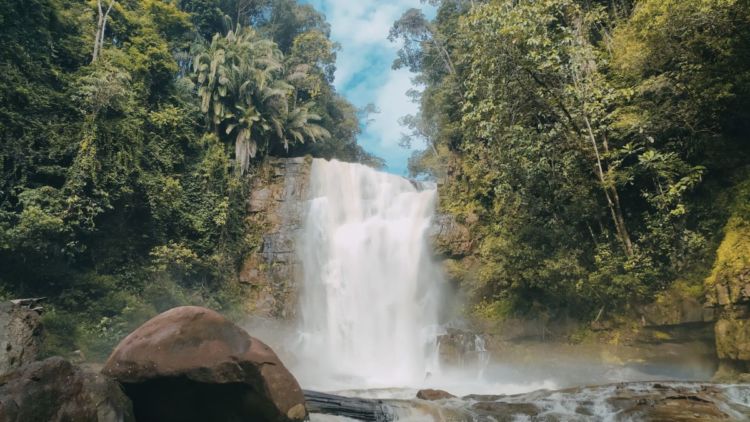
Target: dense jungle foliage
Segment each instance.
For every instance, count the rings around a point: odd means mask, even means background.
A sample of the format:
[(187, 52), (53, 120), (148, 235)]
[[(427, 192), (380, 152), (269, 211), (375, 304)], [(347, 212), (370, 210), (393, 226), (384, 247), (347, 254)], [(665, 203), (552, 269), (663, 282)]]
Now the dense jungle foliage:
[[(393, 67), (413, 70), (424, 91), (412, 93), (421, 112), (403, 119), (411, 133), (402, 140), (425, 139), (428, 147), (409, 160), (412, 174), (441, 181), (441, 206), (470, 227), (475, 246), (471, 257), (457, 257), (451, 272), (470, 294), (476, 317), (500, 318), (528, 313), (598, 318), (650, 300), (675, 284), (701, 297), (704, 279), (714, 282), (732, 269), (737, 247), (719, 246), (724, 235), (747, 247), (750, 113), (750, 3), (745, 0), (425, 0), (438, 9), (433, 20), (413, 8), (394, 24), (390, 38), (404, 44)], [(337, 48), (323, 15), (296, 0), (0, 0), (0, 297), (47, 297), (48, 354), (82, 350), (88, 357), (102, 357), (129, 330), (157, 312), (182, 303), (203, 304), (231, 314), (243, 294), (236, 280), (241, 258), (259, 245), (245, 218), (248, 182), (265, 156), (308, 155), (379, 164), (355, 142), (361, 126), (358, 111), (332, 88)]]
[(257, 245), (244, 219), (247, 179), (266, 155), (307, 155), (378, 164), (355, 143), (360, 127), (356, 109), (332, 88), (337, 45), (329, 39), (329, 26), (314, 8), (289, 0), (1, 0), (0, 5), (0, 257), (0, 297), (48, 297), (46, 320), (49, 353), (66, 353), (79, 349), (89, 357), (102, 357), (129, 330), (157, 312), (183, 303), (204, 304), (230, 313), (240, 296), (236, 276), (240, 259)]
[[(649, 300), (676, 281), (701, 295), (703, 279), (709, 276), (731, 210), (750, 200), (741, 184), (747, 179), (750, 125), (750, 2), (736, 0), (430, 0), (438, 12), (432, 21), (416, 8), (407, 12), (392, 27), (391, 38), (405, 43), (394, 65), (416, 71), (425, 91), (413, 95), (421, 106), (420, 114), (404, 118), (412, 133), (404, 139), (425, 138), (428, 146), (409, 161), (412, 173), (442, 179), (441, 205), (470, 226), (476, 242), (474, 256), (456, 263), (453, 268), (464, 288), (470, 290), (477, 316), (499, 318), (531, 312), (592, 318), (622, 311)], [(734, 219), (727, 226), (728, 236), (750, 223)]]

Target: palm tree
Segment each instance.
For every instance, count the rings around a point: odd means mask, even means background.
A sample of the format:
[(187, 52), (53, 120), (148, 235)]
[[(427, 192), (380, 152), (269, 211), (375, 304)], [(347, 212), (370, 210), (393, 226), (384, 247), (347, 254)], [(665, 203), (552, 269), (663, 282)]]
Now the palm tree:
[(228, 93), (227, 88), (228, 80), (225, 67), (227, 51), (227, 39), (216, 34), (208, 47), (204, 46), (194, 60), (194, 69), (199, 87), (198, 94), (201, 100), (201, 111), (209, 116), (209, 123), (216, 131), (224, 115), (224, 98)]
[(300, 143), (304, 143), (305, 139), (309, 139), (313, 142), (329, 138), (330, 134), (326, 129), (312, 122), (321, 120), (320, 116), (311, 112), (312, 103), (310, 103), (295, 108), (288, 113), (286, 121), (284, 125), (284, 133), (282, 140), (285, 149), (288, 150), (290, 141), (295, 141)]
[(291, 142), (303, 142), (308, 139), (314, 142), (330, 136), (329, 132), (313, 122), (321, 118), (310, 111), (312, 103), (296, 106), (296, 89), (291, 83), (295, 79), (301, 77), (304, 67), (298, 67), (285, 77), (282, 54), (272, 41), (260, 37), (250, 28), (238, 28), (225, 36), (215, 35), (209, 45), (203, 47), (194, 59), (194, 71), (199, 88), (198, 93), (201, 100), (201, 109), (209, 118), (209, 125), (218, 137), (222, 130), (235, 144), (235, 156), (238, 169), (242, 174), (248, 169), (251, 159), (257, 156), (259, 140), (266, 140), (266, 151), (271, 140), (281, 143), (287, 151)]

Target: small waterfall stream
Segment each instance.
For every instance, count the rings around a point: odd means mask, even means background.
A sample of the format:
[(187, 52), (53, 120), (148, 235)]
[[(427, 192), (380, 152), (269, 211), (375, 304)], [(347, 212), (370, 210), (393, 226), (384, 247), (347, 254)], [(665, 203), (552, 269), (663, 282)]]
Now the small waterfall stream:
[(300, 376), (306, 385), (326, 389), (397, 387), (418, 386), (437, 367), (438, 308), (442, 283), (440, 272), (433, 261), (428, 240), (428, 230), (434, 216), (437, 195), (435, 187), (423, 187), (401, 177), (377, 171), (363, 165), (314, 159), (311, 170), (309, 207), (302, 236), (298, 244), (303, 276), (300, 311), (302, 339), (299, 349), (316, 368), (307, 368)]

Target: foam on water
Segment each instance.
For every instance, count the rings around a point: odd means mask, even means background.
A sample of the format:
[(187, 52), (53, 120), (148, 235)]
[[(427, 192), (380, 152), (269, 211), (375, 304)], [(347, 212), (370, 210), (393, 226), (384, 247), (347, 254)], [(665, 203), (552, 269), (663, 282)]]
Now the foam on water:
[[(750, 408), (748, 401), (750, 394), (750, 385), (726, 385), (698, 383), (665, 382), (667, 383), (630, 383), (578, 388), (558, 391), (540, 390), (529, 393), (510, 396), (502, 396), (497, 399), (498, 403), (522, 405), (531, 404), (537, 409), (531, 417), (522, 410), (517, 413), (509, 410), (501, 416), (501, 420), (526, 421), (533, 420), (571, 422), (638, 422), (649, 418), (648, 411), (649, 405), (642, 405), (641, 412), (628, 413), (625, 409), (634, 403), (649, 403), (660, 395), (653, 396), (655, 390), (665, 390), (661, 394), (662, 399), (672, 398), (678, 400), (688, 394), (694, 394), (697, 402), (711, 402), (727, 417), (719, 419), (737, 421), (750, 419)], [(472, 406), (476, 401), (472, 399), (453, 399), (440, 402), (427, 411), (421, 406), (400, 406), (396, 402), (395, 419), (402, 422), (415, 422), (449, 420), (494, 421), (495, 417), (473, 413)], [(441, 418), (440, 409), (457, 411), (458, 419), (451, 417)], [(713, 416), (693, 414), (696, 420), (715, 420)], [(617, 406), (618, 402), (626, 406)]]

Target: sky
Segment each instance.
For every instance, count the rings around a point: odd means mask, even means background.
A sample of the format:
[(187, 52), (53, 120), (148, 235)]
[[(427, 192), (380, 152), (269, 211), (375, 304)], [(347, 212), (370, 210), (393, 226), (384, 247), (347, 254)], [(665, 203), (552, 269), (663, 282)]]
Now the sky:
[(372, 102), (381, 112), (370, 116), (372, 121), (365, 128), (358, 141), (368, 151), (386, 160), (387, 171), (401, 175), (407, 175), (407, 161), (412, 152), (397, 145), (406, 129), (397, 123), (402, 116), (416, 113), (419, 107), (406, 96), (407, 91), (413, 87), (411, 80), (414, 75), (405, 69), (392, 70), (391, 66), (399, 48), (399, 44), (388, 41), (387, 36), (392, 25), (408, 8), (423, 8), (429, 17), (428, 6), (421, 4), (419, 0), (304, 0), (325, 15), (331, 26), (331, 38), (342, 45), (337, 57), (335, 88), (357, 107), (363, 107)]

